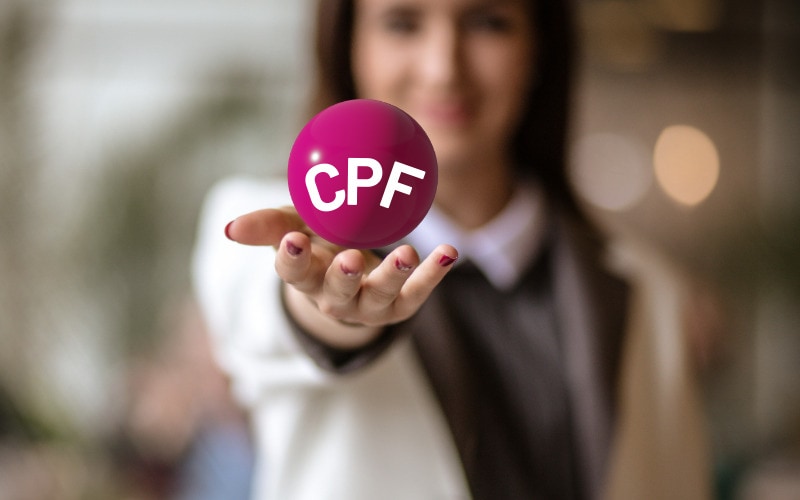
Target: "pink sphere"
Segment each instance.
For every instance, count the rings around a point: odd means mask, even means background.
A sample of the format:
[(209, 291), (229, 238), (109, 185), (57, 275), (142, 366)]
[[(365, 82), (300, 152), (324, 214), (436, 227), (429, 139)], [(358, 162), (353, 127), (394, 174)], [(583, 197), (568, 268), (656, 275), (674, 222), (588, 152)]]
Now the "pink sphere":
[(377, 248), (389, 245), (403, 238), (421, 222), (432, 205), (438, 181), (437, 162), (431, 142), (421, 126), (405, 112), (392, 105), (377, 100), (358, 99), (337, 103), (319, 113), (306, 124), (297, 137), (290, 153), (288, 167), (288, 183), (292, 201), (300, 216), (315, 233), (332, 243), (350, 248)]

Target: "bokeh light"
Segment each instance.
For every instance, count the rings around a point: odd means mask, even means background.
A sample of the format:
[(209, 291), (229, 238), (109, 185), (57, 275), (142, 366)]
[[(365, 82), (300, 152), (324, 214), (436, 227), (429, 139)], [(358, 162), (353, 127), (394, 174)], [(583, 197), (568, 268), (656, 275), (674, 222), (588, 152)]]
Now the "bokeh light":
[(574, 159), (571, 171), (571, 178), (578, 192), (586, 201), (599, 208), (614, 211), (621, 211), (631, 208), (644, 196), (652, 182), (652, 172), (649, 167), (648, 156), (644, 147), (631, 138), (612, 133), (593, 133), (580, 138), (575, 146)]
[(655, 174), (659, 185), (670, 198), (683, 205), (694, 206), (705, 200), (712, 192), (718, 181), (720, 165), (719, 156), (716, 146), (707, 134), (697, 128), (686, 125), (674, 125), (664, 128), (656, 142), (653, 157)]

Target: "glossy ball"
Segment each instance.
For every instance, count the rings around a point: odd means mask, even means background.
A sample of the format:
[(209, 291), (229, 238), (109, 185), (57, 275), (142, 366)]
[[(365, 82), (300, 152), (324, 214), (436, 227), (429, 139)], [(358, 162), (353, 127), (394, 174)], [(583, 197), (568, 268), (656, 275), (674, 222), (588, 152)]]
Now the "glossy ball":
[(376, 100), (356, 99), (336, 104), (320, 112), (307, 123), (297, 137), (290, 153), (288, 167), (288, 184), (293, 203), (302, 219), (316, 234), (335, 244), (350, 248), (380, 248), (396, 242), (412, 231), (423, 219), (432, 205), (438, 181), (437, 163), (432, 144), (421, 126), (405, 112), (392, 105)]

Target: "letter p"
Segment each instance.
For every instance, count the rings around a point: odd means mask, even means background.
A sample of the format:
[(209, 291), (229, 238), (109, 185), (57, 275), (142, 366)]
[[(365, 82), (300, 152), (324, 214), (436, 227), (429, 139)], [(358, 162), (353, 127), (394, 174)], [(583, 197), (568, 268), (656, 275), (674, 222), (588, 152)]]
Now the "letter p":
[[(377, 160), (370, 158), (348, 158), (348, 182), (347, 205), (357, 205), (357, 191), (359, 187), (371, 187), (377, 185), (382, 176), (382, 169), (380, 164)], [(372, 171), (372, 175), (368, 178), (358, 178), (358, 171), (359, 167), (369, 167)]]

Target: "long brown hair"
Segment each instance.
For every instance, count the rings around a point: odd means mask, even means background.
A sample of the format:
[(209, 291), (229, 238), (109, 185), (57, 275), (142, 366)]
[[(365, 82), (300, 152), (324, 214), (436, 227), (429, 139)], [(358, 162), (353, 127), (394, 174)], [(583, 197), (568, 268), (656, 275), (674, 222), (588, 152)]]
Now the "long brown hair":
[[(526, 108), (512, 144), (518, 176), (537, 179), (553, 202), (587, 222), (578, 204), (567, 178), (566, 168), (575, 43), (572, 10), (569, 0), (530, 0), (533, 5), (530, 10), (537, 38), (537, 61), (530, 62), (537, 65), (537, 82), (531, 88), (528, 98), (521, 104)], [(338, 102), (356, 98), (351, 61), (351, 47), (354, 18), (355, 0), (318, 0), (315, 36), (315, 73), (316, 83), (312, 90), (311, 109), (312, 114)]]

